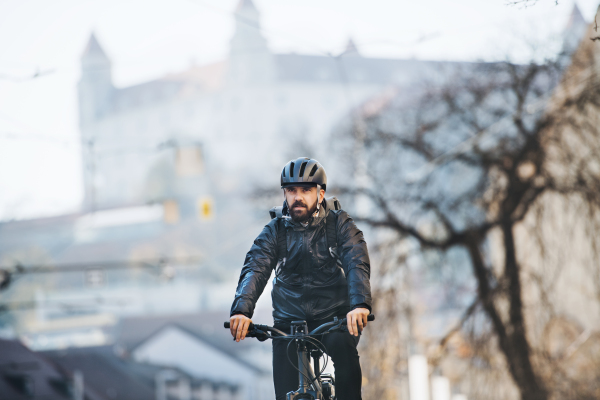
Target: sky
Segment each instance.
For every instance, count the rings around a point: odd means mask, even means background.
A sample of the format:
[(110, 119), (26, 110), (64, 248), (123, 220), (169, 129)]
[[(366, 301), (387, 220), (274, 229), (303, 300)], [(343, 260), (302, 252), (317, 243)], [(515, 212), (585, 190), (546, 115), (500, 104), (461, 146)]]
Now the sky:
[[(80, 75), (79, 58), (93, 30), (113, 63), (113, 79), (118, 88), (158, 78), (168, 73), (184, 70), (192, 64), (203, 64), (226, 58), (230, 39), (234, 30), (233, 12), (238, 0), (0, 0), (0, 220), (33, 218), (77, 211), (82, 198), (82, 185), (76, 85)], [(507, 0), (369, 0), (253, 0), (261, 15), (262, 29), (272, 51), (314, 54), (340, 54), (349, 38), (353, 39), (362, 55), (370, 57), (407, 58), (438, 60), (495, 60), (509, 58), (523, 63), (532, 55), (530, 44), (537, 44), (538, 57), (552, 51), (573, 7), (573, 1), (540, 0), (527, 6), (511, 6)], [(599, 0), (577, 0), (578, 5), (587, 21), (593, 21)]]

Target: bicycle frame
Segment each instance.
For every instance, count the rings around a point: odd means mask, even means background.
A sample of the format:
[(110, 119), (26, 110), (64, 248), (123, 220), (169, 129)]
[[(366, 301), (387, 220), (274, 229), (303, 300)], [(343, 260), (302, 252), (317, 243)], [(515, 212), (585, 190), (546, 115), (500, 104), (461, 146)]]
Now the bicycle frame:
[[(302, 338), (304, 336), (308, 336), (308, 329), (305, 321), (294, 321), (292, 324), (292, 335), (298, 336), (297, 344), (299, 379), (299, 387), (297, 391), (287, 393), (287, 400), (308, 399), (316, 400), (319, 399), (324, 399), (322, 385), (320, 380), (319, 357), (314, 357), (315, 367), (314, 371), (310, 363), (308, 346)], [(310, 382), (305, 381), (308, 376)]]

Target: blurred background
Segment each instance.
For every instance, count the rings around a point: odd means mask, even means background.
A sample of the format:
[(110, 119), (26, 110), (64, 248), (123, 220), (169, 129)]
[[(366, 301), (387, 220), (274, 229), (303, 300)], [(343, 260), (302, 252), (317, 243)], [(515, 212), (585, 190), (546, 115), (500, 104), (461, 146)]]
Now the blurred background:
[[(600, 37), (596, 23), (597, 1), (391, 1), (195, 0), (157, 1), (5, 0), (0, 2), (0, 399), (255, 400), (273, 398), (270, 344), (249, 339), (235, 344), (221, 324), (227, 320), (245, 254), (269, 218), (269, 209), (282, 203), (278, 174), (288, 160), (303, 156), (319, 159), (328, 172), (328, 196), (335, 195), (366, 235), (370, 251), (375, 320), (359, 343), (363, 373), (363, 398), (421, 400), (509, 399), (600, 399), (600, 132)], [(258, 304), (253, 321), (268, 324), (272, 322), (269, 284)]]

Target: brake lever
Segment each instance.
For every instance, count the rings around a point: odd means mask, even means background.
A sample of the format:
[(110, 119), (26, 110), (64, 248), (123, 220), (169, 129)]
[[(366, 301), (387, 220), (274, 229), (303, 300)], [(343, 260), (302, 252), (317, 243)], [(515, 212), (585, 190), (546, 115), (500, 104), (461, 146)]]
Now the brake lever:
[(334, 322), (336, 322), (336, 325), (334, 325), (326, 331), (328, 332), (326, 333), (330, 333), (333, 331), (338, 329), (343, 330), (344, 325), (343, 324), (343, 320), (340, 320), (336, 317), (334, 317)]
[(269, 337), (268, 333), (255, 327), (252, 331), (250, 336), (250, 332), (246, 335), (249, 337), (253, 337), (260, 341), (261, 342), (265, 341), (270, 338)]

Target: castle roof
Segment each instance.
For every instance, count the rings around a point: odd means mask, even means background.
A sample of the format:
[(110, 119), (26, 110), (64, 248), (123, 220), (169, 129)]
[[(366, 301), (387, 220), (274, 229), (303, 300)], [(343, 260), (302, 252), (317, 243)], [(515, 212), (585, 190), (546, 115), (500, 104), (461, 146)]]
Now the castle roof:
[[(470, 63), (414, 60), (415, 59), (388, 59), (359, 57), (355, 52), (336, 57), (317, 55), (295, 54), (272, 54), (275, 70), (275, 80), (280, 83), (318, 83), (341, 84), (349, 83), (380, 86), (409, 84), (420, 77), (426, 76), (433, 78), (447, 74), (447, 71), (458, 65), (466, 65)], [(168, 75), (162, 78), (129, 87), (118, 89), (113, 100), (114, 110), (119, 112), (149, 104), (168, 101), (202, 92), (206, 93), (217, 92), (223, 89), (226, 83), (228, 66), (228, 60), (202, 66), (194, 66), (182, 72)], [(352, 48), (353, 42), (348, 47)]]
[(317, 55), (283, 54), (276, 54), (274, 58), (276, 63), (277, 77), (278, 82), (308, 82), (373, 84), (378, 85), (399, 85), (408, 83), (418, 75), (429, 73), (433, 75), (442, 70), (445, 66), (469, 63), (461, 63), (415, 60), (411, 59), (391, 59), (358, 57), (354, 54), (345, 54), (340, 57), (333, 57)]
[(352, 38), (349, 38), (344, 52), (345, 55), (360, 55), (356, 44)]
[(106, 54), (100, 45), (95, 35), (95, 33), (92, 33), (90, 37), (82, 55), (82, 57), (91, 56), (96, 56), (100, 55), (105, 57), (107, 59)]
[(576, 3), (575, 2), (568, 21), (565, 30), (569, 30), (575, 27), (583, 25), (587, 25), (587, 23), (580, 10)]

